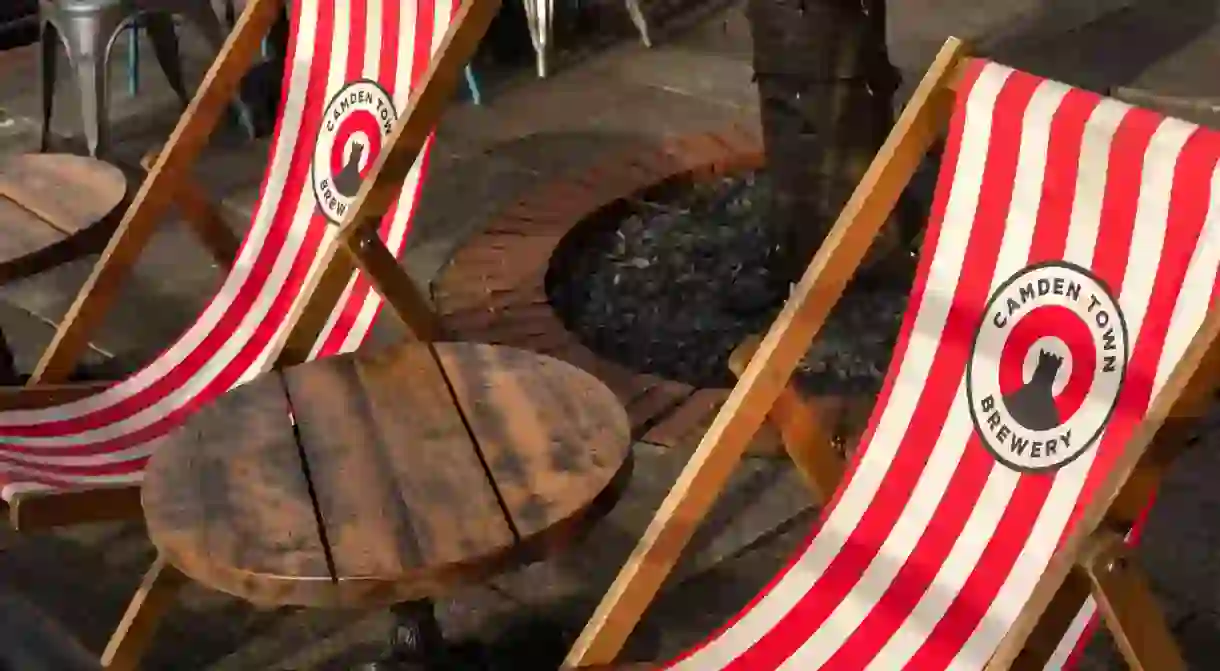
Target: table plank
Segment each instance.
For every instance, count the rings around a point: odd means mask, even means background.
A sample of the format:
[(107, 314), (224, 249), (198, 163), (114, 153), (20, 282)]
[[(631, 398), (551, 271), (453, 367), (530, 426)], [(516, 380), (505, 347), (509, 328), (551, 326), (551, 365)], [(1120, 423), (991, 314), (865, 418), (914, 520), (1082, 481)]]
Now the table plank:
[(0, 259), (18, 259), (63, 241), (65, 236), (59, 231), (50, 226), (19, 205), (0, 194)]
[(22, 207), (50, 227), (66, 236), (77, 234), (107, 216), (120, 204), (127, 190), (127, 182), (119, 168), (98, 160), (69, 154), (23, 154), (9, 157), (0, 166), (0, 195)]
[[(202, 583), (263, 604), (366, 607), (440, 595), (454, 583), (479, 581), (511, 565), (532, 560), (573, 538), (610, 508), (630, 471), (628, 421), (612, 392), (583, 370), (534, 353), (479, 345), (441, 343), (436, 350), (460, 375), (447, 374), (425, 345), (406, 343), (377, 351), (331, 357), (262, 376), (223, 396), (155, 445), (144, 486), (145, 512), (152, 540), (170, 562)], [(463, 390), (458, 395), (476, 424), (472, 432), (488, 442), (489, 467), (447, 386), (454, 379)]]
[(208, 585), (261, 604), (324, 603), (332, 598), (333, 582), (290, 418), (287, 397), (278, 373), (251, 380), (200, 410), (187, 425), (157, 441), (141, 493), (150, 535), (169, 561), (189, 576)]
[(424, 596), (439, 584), (455, 579), (467, 562), (486, 562), (511, 550), (515, 539), (437, 365), (426, 346), (395, 347), (373, 354), (337, 356), (287, 370), (286, 380), (311, 478), (339, 580), (354, 603), (394, 596), (399, 600)]
[(6, 282), (32, 275), (86, 254), (98, 252), (104, 247), (118, 222), (115, 216), (127, 196), (127, 182), (120, 169), (101, 161), (81, 156), (58, 154), (25, 154), (9, 157), (0, 162), (0, 282)]
[(611, 486), (625, 460), (630, 443), (630, 424), (623, 406), (606, 386), (584, 371), (558, 359), (512, 348), (473, 344), (440, 344), (437, 351), (487, 465), (522, 537), (544, 531), (588, 508), (591, 496)]

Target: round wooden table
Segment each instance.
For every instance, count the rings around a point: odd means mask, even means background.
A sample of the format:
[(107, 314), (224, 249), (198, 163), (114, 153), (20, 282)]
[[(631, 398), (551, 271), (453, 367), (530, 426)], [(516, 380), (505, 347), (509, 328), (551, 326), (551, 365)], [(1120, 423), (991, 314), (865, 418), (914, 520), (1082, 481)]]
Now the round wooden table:
[(32, 275), (84, 255), (99, 252), (106, 244), (117, 225), (129, 186), (123, 172), (116, 167), (96, 159), (66, 154), (22, 154), (0, 161), (0, 284)]
[(573, 538), (614, 505), (630, 474), (630, 431), (626, 412), (611, 391), (589, 373), (556, 359), (516, 349), (486, 345), (410, 343), (375, 352), (332, 357), (264, 375), (224, 395), (155, 445), (141, 493), (150, 537), (166, 561), (199, 582), (258, 604), (333, 607), (374, 607), (440, 596), (452, 584), (486, 579), (512, 565), (535, 560)]

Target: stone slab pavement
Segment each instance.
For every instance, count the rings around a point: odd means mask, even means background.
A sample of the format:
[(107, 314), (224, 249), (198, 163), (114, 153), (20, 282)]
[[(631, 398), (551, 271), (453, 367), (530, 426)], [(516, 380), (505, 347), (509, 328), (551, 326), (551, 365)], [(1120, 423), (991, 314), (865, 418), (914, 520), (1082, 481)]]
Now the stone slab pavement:
[[(439, 127), (435, 158), (405, 265), (419, 282), (428, 281), (458, 245), (509, 200), (550, 177), (573, 171), (622, 146), (737, 123), (757, 123), (748, 29), (739, 4), (732, 4), (707, 19), (659, 33), (655, 50), (642, 50), (627, 27), (621, 43), (583, 54), (544, 82), (521, 73), (491, 84), (486, 107), (455, 104)], [(930, 11), (945, 4), (910, 0), (890, 10), (893, 57), (910, 79), (922, 68), (948, 32), (979, 39), (987, 50), (1032, 70), (1091, 87), (1130, 86), (1196, 103), (1213, 95), (1207, 60), (1220, 57), (1205, 7), (1185, 21), (1149, 3), (1119, 0), (1077, 3), (1067, 10), (1049, 0), (973, 0), (957, 12)], [(636, 658), (664, 657), (696, 641), (746, 602), (802, 539), (815, 512), (794, 474), (783, 462), (749, 461), (737, 474), (688, 553), (680, 570), (629, 645)], [(167, 621), (146, 663), (147, 669), (342, 669), (373, 651), (388, 627), (388, 614), (285, 609), (263, 612), (222, 594), (191, 585)], [(621, 564), (688, 455), (639, 443), (635, 475), (626, 498), (584, 544), (556, 558), (455, 593), (441, 604), (442, 619), (450, 636), (490, 638), (525, 616), (548, 615), (578, 627)], [(0, 588), (38, 604), (95, 651), (100, 650), (153, 553), (139, 524), (107, 524), (27, 536), (0, 530)], [(1220, 642), (1220, 563), (1214, 560), (1220, 536), (1208, 523), (1220, 508), (1220, 489), (1210, 486), (1220, 472), (1217, 439), (1211, 435), (1172, 472), (1141, 552), (1188, 654), (1203, 669)], [(137, 266), (117, 308), (93, 342), (92, 360), (129, 370), (159, 351), (190, 321), (221, 275), (172, 216)], [(0, 322), (26, 365), (33, 363), (91, 266), (87, 260), (0, 290)], [(145, 63), (145, 89), (133, 100), (119, 77), (113, 84), (117, 158), (130, 163), (167, 136), (179, 110), (152, 63)], [(241, 142), (222, 129), (195, 172), (229, 211), (237, 232), (256, 197), (266, 144)], [(38, 131), (34, 51), (28, 49), (0, 54), (0, 101), (12, 123), (0, 125), (0, 153), (31, 150)], [(1098, 50), (1136, 27), (1164, 37), (1161, 49), (1118, 63), (1088, 57), (1080, 31), (1094, 30)], [(71, 91), (64, 90), (53, 127), (70, 147), (77, 132)], [(1104, 639), (1093, 648), (1085, 666), (1091, 669), (1119, 668)], [(392, 317), (378, 322), (374, 339), (384, 343), (402, 334)], [(1051, 45), (1080, 55), (1050, 57)], [(199, 74), (201, 60), (188, 61), (188, 77)], [(0, 626), (0, 651), (12, 633)]]

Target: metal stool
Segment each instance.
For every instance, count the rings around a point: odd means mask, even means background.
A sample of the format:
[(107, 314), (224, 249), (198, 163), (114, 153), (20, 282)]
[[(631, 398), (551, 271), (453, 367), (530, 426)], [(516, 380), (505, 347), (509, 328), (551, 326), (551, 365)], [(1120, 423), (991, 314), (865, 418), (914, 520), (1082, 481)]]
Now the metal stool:
[[(555, 11), (554, 0), (522, 0), (531, 39), (536, 55), (536, 65), (538, 78), (546, 78), (548, 71), (548, 54), (553, 31), (553, 20)], [(652, 48), (652, 42), (647, 21), (640, 5), (640, 0), (625, 0), (626, 9), (633, 24), (636, 28), (645, 47)], [(578, 10), (582, 4), (581, 0), (576, 0), (573, 4)]]
[[(139, 18), (140, 24), (148, 30), (158, 62), (169, 83), (184, 105), (189, 102), (180, 67), (177, 35), (172, 16), (179, 15), (191, 21), (215, 51), (219, 51), (225, 40), (225, 32), (209, 0), (40, 0), (43, 125), (41, 146), (45, 152), (48, 144), (56, 74), (57, 44), (62, 44), (76, 76), (80, 96), (83, 127), (90, 155), (95, 157), (107, 150), (109, 135), (107, 120), (109, 90), (107, 79), (109, 57), (113, 44), (125, 27)], [(237, 114), (249, 134), (254, 132), (248, 109), (237, 100)]]

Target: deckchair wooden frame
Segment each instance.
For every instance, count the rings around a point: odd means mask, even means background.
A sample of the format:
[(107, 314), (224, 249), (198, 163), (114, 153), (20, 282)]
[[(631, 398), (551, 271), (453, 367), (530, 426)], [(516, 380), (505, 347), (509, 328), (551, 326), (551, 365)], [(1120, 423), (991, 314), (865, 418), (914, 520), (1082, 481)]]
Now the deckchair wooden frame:
[[(190, 169), (226, 109), (228, 103), (283, 8), (285, 0), (250, 0), (164, 147), (143, 161), (149, 173), (24, 388), (0, 390), (0, 409), (43, 407), (95, 394), (109, 383), (64, 384), (83, 354), (91, 335), (116, 299), (118, 291), (170, 205), (177, 205), (198, 239), (213, 258), (225, 268), (231, 265), (240, 244), (204, 191), (190, 176)], [(309, 301), (298, 301), (289, 317), (296, 324), (281, 347), (277, 365), (291, 365), (305, 360), (352, 273), (361, 270), (414, 335), (434, 339), (440, 328), (426, 299), (377, 235), (377, 225), (394, 200), (447, 102), (452, 98), (462, 67), (469, 61), (498, 8), (500, 0), (470, 0), (462, 3), (450, 29), (382, 152), (352, 207), (350, 214), (338, 227), (335, 246), (324, 254), (324, 270), (316, 281), (302, 289)], [(60, 491), (19, 493), (0, 507), (15, 528), (24, 530), (103, 520), (136, 518), (141, 515), (138, 486), (105, 486)]]
[[(305, 300), (297, 301), (288, 317), (290, 334), (274, 346), (281, 347), (276, 366), (290, 365), (304, 361), (353, 272), (363, 272), (416, 339), (430, 341), (442, 334), (429, 304), (378, 236), (378, 225), (394, 202), (448, 101), (452, 98), (461, 72), (499, 9), (500, 0), (467, 0), (462, 3), (420, 84), (413, 90), (403, 115), (386, 141), (386, 149), (378, 156), (329, 248), (323, 252), (322, 271), (301, 289)], [(188, 110), (150, 170), (148, 179), (69, 315), (39, 368), (45, 380), (48, 373), (63, 375), (66, 364), (85, 342), (79, 332), (104, 311), (85, 307), (112, 300), (118, 281), (106, 273), (107, 259), (120, 258), (125, 271), (137, 255), (129, 250), (145, 244), (153, 228), (152, 217), (134, 213), (150, 198), (157, 179), (173, 188), (202, 242), (218, 259), (236, 250), (236, 242), (198, 187), (185, 180), (183, 167), (203, 146), (196, 138), (207, 137), (224, 107), (210, 101), (227, 100), (285, 0), (251, 0)], [(105, 669), (135, 669), (151, 642), (157, 626), (187, 578), (160, 556), (149, 569), (101, 657)], [(163, 196), (149, 207), (166, 207), (170, 202)], [(177, 182), (164, 178), (166, 172), (181, 175)], [(72, 495), (72, 500), (89, 496), (89, 491)], [(90, 295), (101, 290), (100, 298), (90, 299)]]
[[(611, 664), (741, 459), (749, 441), (769, 415), (783, 428), (787, 419), (781, 410), (791, 374), (859, 265), (927, 151), (946, 128), (952, 114), (956, 86), (969, 52), (963, 42), (950, 38), (942, 48), (891, 133), (779, 315), (745, 367), (738, 382), (568, 656), (564, 665), (573, 668)], [(991, 658), (988, 669), (1041, 669), (1088, 596), (1092, 595), (1125, 660), (1132, 668), (1169, 671), (1186, 667), (1145, 578), (1128, 551), (1124, 537), (1157, 488), (1166, 467), (1189, 442), (1189, 422), (1203, 415), (1220, 375), (1220, 311), (1211, 311), (1147, 412), (1145, 418), (1083, 512), (1079, 524), (1052, 559), (1020, 615)], [(822, 474), (809, 480), (816, 497), (832, 491), (842, 472), (829, 445), (788, 442), (786, 451), (804, 474)]]

